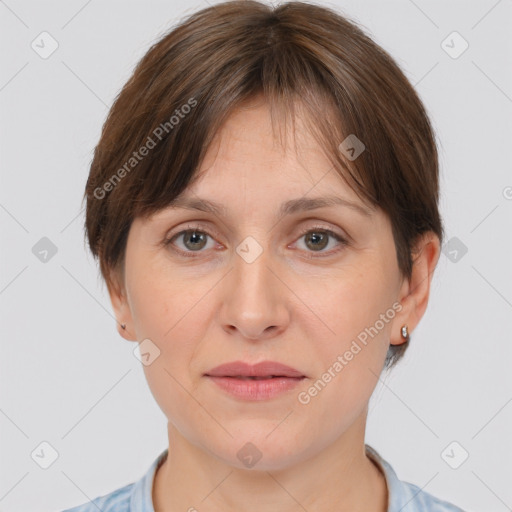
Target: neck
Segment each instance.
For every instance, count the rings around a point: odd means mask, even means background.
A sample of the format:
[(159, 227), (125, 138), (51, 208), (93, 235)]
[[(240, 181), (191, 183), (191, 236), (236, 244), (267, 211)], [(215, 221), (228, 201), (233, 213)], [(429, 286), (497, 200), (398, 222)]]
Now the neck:
[(350, 512), (371, 510), (377, 512), (387, 512), (387, 488), (384, 476), (375, 464), (366, 456), (364, 444), (365, 411), (364, 415), (332, 445), (328, 446), (321, 452), (286, 469), (267, 471), (240, 469), (229, 465), (188, 441), (169, 422), (169, 454), (156, 473), (153, 488), (153, 500), (155, 512), (164, 512), (206, 510), (213, 512), (229, 512), (243, 510), (249, 512), (295, 512), (300, 509), (312, 512)]

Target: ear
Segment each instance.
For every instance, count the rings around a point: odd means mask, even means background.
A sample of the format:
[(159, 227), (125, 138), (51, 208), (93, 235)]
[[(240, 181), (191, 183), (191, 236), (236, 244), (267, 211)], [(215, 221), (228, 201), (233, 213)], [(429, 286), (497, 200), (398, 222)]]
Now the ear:
[(434, 232), (430, 231), (419, 236), (413, 248), (412, 253), (413, 264), (411, 277), (410, 279), (404, 278), (403, 282), (400, 289), (399, 300), (402, 308), (395, 318), (393, 325), (393, 331), (391, 335), (391, 345), (400, 345), (406, 341), (401, 335), (401, 327), (407, 324), (409, 335), (415, 329), (425, 312), (428, 302), (432, 277), (440, 255), (440, 242), (438, 237)]
[[(134, 329), (133, 330), (134, 325), (124, 283), (124, 278), (122, 270), (116, 269), (111, 269), (109, 273), (109, 277), (106, 284), (116, 319), (117, 329), (119, 334), (128, 341), (137, 341), (136, 337), (133, 333)], [(123, 330), (122, 325), (126, 325)]]

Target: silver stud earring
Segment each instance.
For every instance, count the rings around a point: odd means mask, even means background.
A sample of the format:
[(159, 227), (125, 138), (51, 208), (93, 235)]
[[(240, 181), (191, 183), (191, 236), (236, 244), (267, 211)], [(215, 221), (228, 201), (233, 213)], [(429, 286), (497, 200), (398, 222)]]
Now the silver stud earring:
[(121, 327), (124, 331), (126, 328), (126, 324), (121, 324)]
[(401, 328), (401, 335), (402, 337), (406, 342), (409, 341), (409, 336), (408, 329), (407, 325), (403, 325)]

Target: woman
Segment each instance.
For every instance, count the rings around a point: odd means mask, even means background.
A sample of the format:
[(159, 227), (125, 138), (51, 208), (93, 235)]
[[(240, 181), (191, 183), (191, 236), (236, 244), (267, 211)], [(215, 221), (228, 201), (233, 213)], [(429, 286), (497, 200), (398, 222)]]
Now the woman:
[(455, 511), (459, 508), (399, 479), (390, 465), (364, 442), (368, 403), (382, 370), (393, 366), (401, 358), (427, 306), (432, 277), (444, 233), (438, 209), (438, 159), (432, 127), (421, 101), (395, 62), (356, 25), (329, 9), (300, 2), (285, 3), (276, 8), (252, 0), (221, 3), (195, 13), (155, 44), (142, 59), (112, 107), (95, 152), (86, 189), (86, 230), (91, 251), (98, 258), (123, 338), (138, 342), (141, 360), (151, 391), (168, 420), (169, 445), (139, 480), (70, 511), (298, 511)]

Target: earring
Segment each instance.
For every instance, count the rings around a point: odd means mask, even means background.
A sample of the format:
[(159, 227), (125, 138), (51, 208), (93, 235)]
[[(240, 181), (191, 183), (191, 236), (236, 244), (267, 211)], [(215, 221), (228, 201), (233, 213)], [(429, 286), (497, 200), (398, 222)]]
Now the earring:
[(401, 335), (403, 339), (407, 342), (409, 341), (409, 336), (408, 329), (407, 325), (403, 325), (401, 328)]
[(126, 324), (121, 324), (121, 327), (124, 331), (126, 328)]

